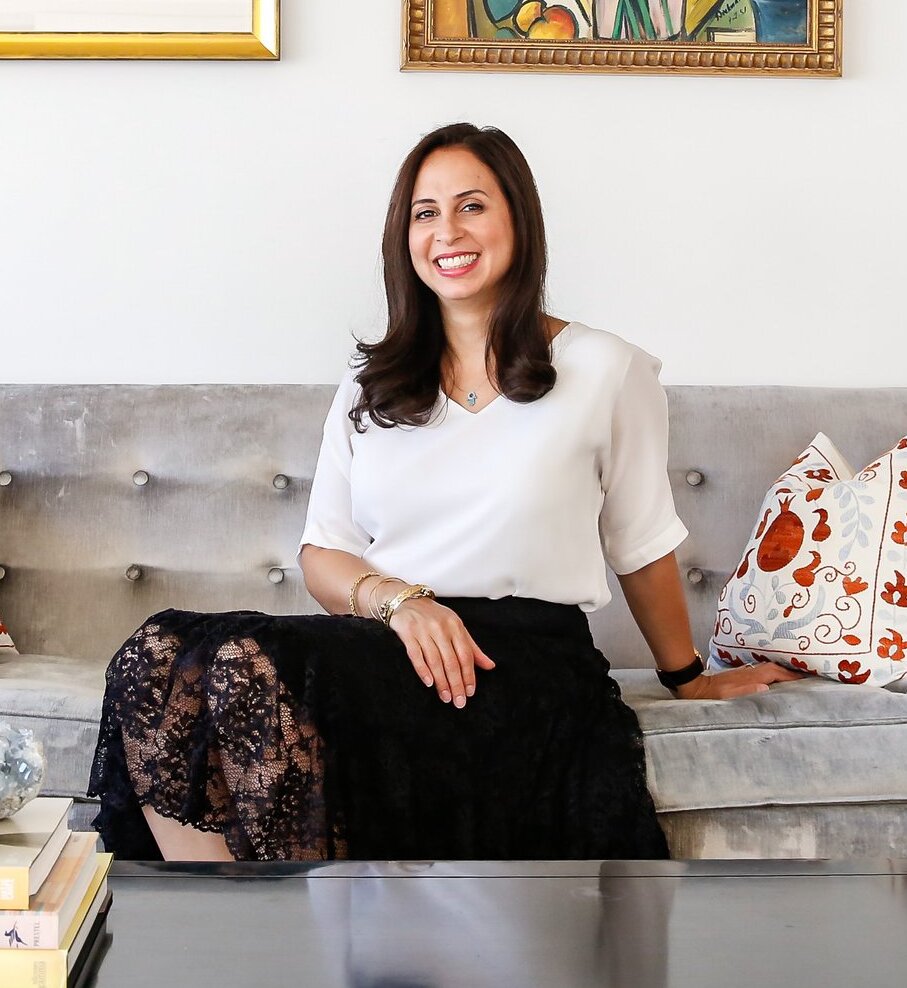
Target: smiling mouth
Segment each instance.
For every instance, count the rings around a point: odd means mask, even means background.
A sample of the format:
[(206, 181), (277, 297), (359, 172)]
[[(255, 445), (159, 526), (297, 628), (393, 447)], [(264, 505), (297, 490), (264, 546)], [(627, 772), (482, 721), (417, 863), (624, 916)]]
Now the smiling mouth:
[(443, 271), (453, 271), (469, 267), (478, 260), (479, 255), (478, 252), (458, 255), (441, 257), (435, 259), (434, 264)]

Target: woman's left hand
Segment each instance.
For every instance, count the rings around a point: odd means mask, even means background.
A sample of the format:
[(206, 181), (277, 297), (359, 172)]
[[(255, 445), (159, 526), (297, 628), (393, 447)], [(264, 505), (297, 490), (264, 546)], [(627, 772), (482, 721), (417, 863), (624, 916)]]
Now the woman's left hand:
[(728, 699), (755, 693), (767, 692), (771, 683), (786, 682), (801, 679), (804, 675), (771, 662), (751, 666), (743, 667), (725, 672), (699, 675), (696, 679), (678, 688), (676, 694), (679, 698), (692, 700), (711, 699)]

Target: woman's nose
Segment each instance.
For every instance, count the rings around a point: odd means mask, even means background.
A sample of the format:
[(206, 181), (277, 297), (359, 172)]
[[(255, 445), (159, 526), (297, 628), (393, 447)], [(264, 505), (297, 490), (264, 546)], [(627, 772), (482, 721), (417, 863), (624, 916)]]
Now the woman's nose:
[(459, 224), (455, 216), (441, 216), (436, 228), (436, 239), (440, 242), (451, 244), (462, 235)]

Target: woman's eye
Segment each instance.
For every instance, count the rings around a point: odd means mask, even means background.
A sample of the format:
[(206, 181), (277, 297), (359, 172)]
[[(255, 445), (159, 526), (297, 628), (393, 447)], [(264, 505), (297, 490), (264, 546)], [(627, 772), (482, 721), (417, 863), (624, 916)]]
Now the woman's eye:
[(424, 209), (426, 210), (421, 210), (415, 213), (413, 219), (418, 220), (424, 219), (430, 217), (434, 215), (434, 211), (429, 209)]
[(477, 202), (468, 202), (463, 207), (463, 211), (469, 210), (470, 211), (479, 211), (483, 208), (481, 203)]

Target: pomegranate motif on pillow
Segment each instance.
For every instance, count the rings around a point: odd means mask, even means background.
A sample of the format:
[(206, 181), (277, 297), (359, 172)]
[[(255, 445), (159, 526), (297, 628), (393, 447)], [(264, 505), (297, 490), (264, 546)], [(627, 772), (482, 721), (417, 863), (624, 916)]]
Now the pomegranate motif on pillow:
[(771, 661), (848, 684), (884, 686), (907, 677), (907, 437), (856, 475), (828, 438), (820, 433), (768, 492), (759, 513), (759, 519), (738, 566), (719, 596), (715, 633), (710, 644), (709, 667), (719, 669)]
[(799, 517), (789, 509), (793, 500), (792, 496), (780, 500), (780, 512), (763, 536), (757, 552), (757, 565), (765, 572), (775, 572), (790, 564), (797, 555), (804, 540), (804, 526)]

